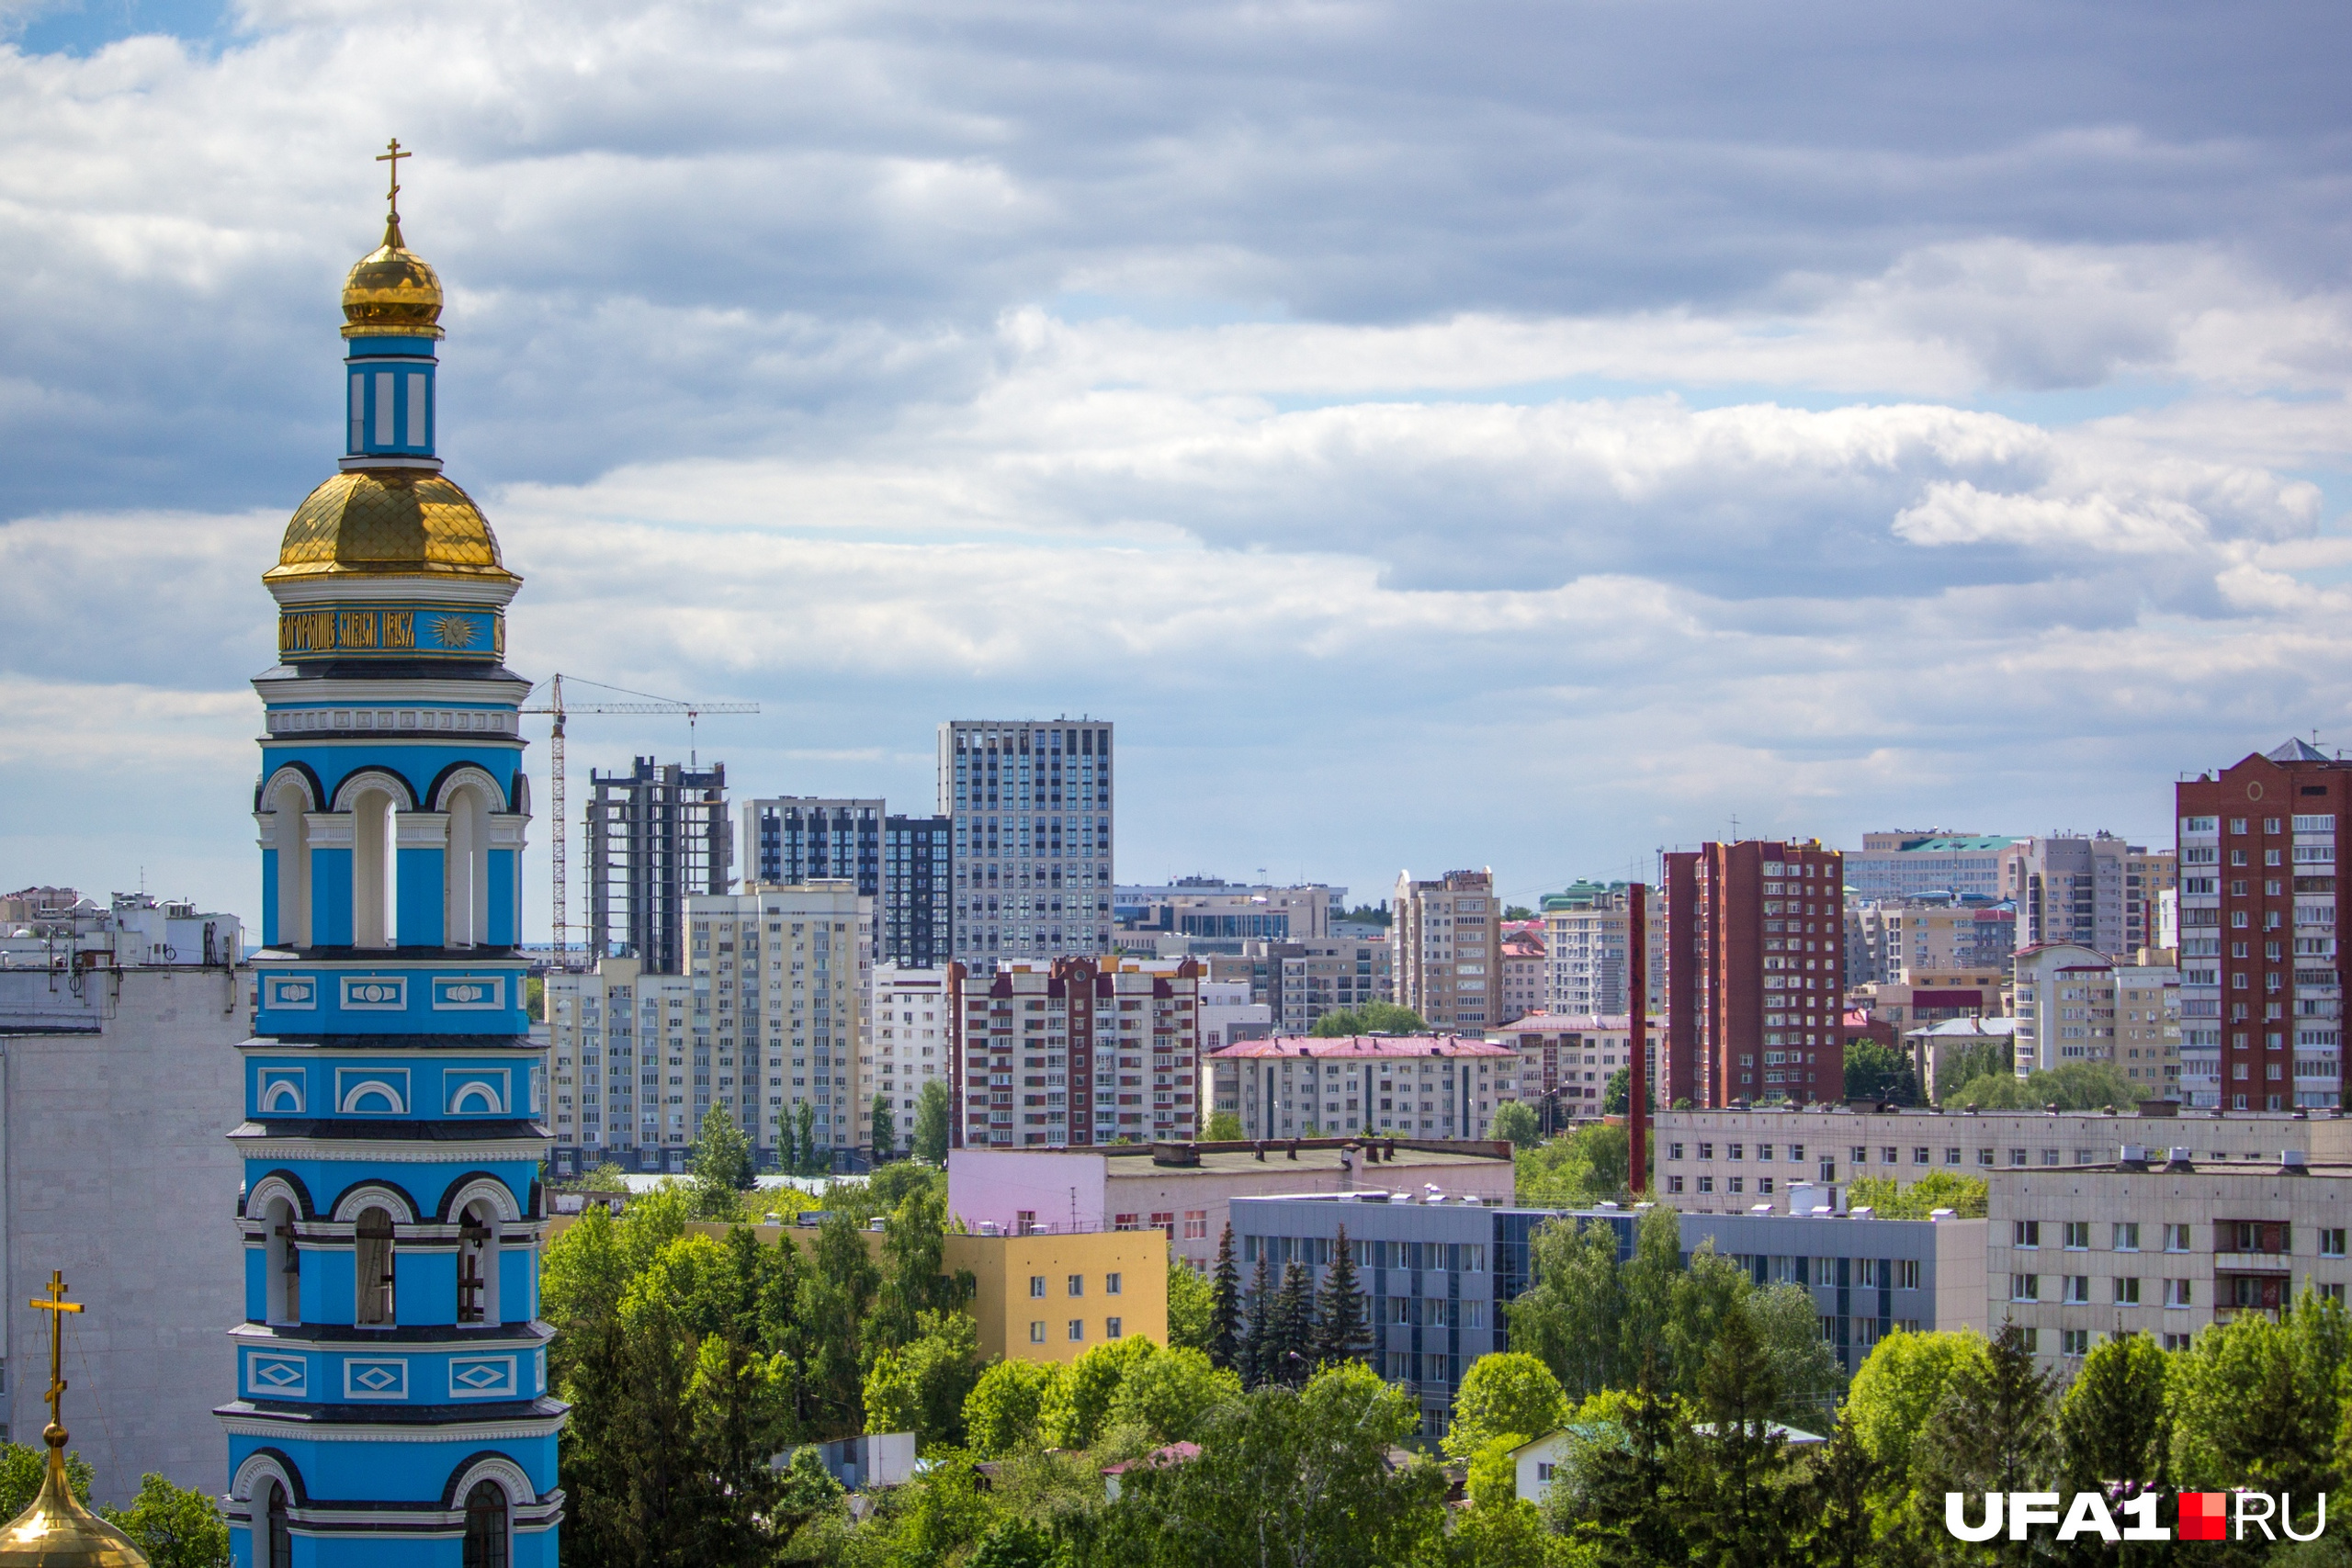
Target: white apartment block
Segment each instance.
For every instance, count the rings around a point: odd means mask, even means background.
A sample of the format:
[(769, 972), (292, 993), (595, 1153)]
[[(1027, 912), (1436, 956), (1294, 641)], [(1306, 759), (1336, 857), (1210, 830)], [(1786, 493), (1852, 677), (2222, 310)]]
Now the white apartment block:
[[(557, 1176), (575, 1175), (608, 1159), (630, 1168), (680, 1167), (693, 1133), (683, 1125), (692, 985), (686, 975), (646, 975), (639, 958), (607, 956), (587, 973), (549, 972), (544, 978), (550, 1089), (548, 1119), (554, 1140), (552, 1157)], [(678, 1094), (681, 1135), (673, 1145), (663, 1136), (669, 1093)], [(662, 1150), (675, 1146), (675, 1159), (665, 1159)], [(665, 1082), (673, 1070), (680, 1080), (673, 1088)], [(678, 1057), (676, 1068), (667, 1068), (665, 1056)]]
[(1253, 987), (1248, 980), (1204, 979), (1200, 982), (1198, 1012), (1204, 1052), (1212, 1052), (1245, 1038), (1263, 1037), (1273, 1031), (1272, 1009), (1267, 1002), (1252, 1000)]
[[(2095, 1167), (2005, 1173), (1990, 1183), (1987, 1286), (1989, 1324), (2014, 1319), (2041, 1367), (2070, 1376), (2095, 1343), (2112, 1335), (2148, 1332), (2166, 1349), (2184, 1348), (2201, 1328), (2247, 1312), (2278, 1315), (2307, 1288), (2343, 1301), (2352, 1276), (2346, 1238), (2352, 1228), (2352, 1167), (2309, 1163), (2304, 1149), (2286, 1139), (2256, 1165), (2210, 1163), (2188, 1148), (2120, 1146)], [(2289, 1123), (2264, 1122), (2273, 1134), (2336, 1124), (2332, 1122)]]
[(1846, 908), (1848, 986), (1906, 982), (1916, 976), (2006, 967), (2016, 948), (2017, 914), (2013, 905), (1957, 905), (1922, 900), (1871, 900), (1849, 897)]
[(2016, 840), (2007, 837), (1952, 833), (1939, 829), (1865, 833), (1862, 849), (1845, 853), (1846, 883), (1856, 897), (1871, 901), (1908, 899), (1923, 894), (1939, 893), (1956, 898), (1972, 896), (1996, 899), (2003, 895), (2003, 855)]
[(1103, 721), (953, 721), (938, 727), (937, 813), (951, 818), (954, 836), (952, 908), (954, 954), (975, 976), (1016, 959), (1041, 963), (1060, 955), (1107, 953), (1112, 943), (1114, 794), (1111, 723)]
[(2104, 1062), (2123, 1072), (2143, 1099), (2179, 1098), (2185, 1090), (2179, 975), (2172, 966), (2116, 965), (2093, 950), (2072, 944), (2046, 944), (2019, 951), (2015, 959), (2015, 1067), (2019, 1076), (2076, 1061)]
[[(1543, 1007), (1546, 1012), (1581, 1016), (1628, 1013), (1629, 915), (1623, 889), (1593, 889), (1589, 896), (1579, 897), (1581, 889), (1544, 898), (1542, 918), (1544, 930), (1546, 986)], [(1662, 907), (1662, 900), (1652, 900), (1653, 907)]]
[(1046, 963), (1001, 962), (992, 976), (972, 979), (964, 990), (954, 1087), (962, 1108), (954, 1134), (956, 1147), (1060, 1147), (1194, 1140), (1205, 1120), (1199, 1001), (1202, 967), (1199, 962), (1071, 958)]
[[(951, 1126), (954, 1066), (959, 1055), (956, 1042), (961, 1015), (961, 971), (958, 967), (918, 968), (883, 961), (872, 970), (872, 1050), (860, 1052), (861, 1077), (872, 1086), (872, 1094), (889, 1100), (894, 1119), (894, 1146), (902, 1151), (910, 1148), (918, 1099), (925, 1087), (936, 1082), (951, 1095)], [(857, 1114), (871, 1119), (871, 1099), (857, 1105)], [(871, 1124), (862, 1129), (871, 1147)]]
[(1399, 874), (1393, 902), (1397, 1001), (1419, 1014), (1432, 1031), (1480, 1030), (1500, 1022), (1500, 902), (1494, 897), (1492, 868), (1476, 871), (1453, 871), (1438, 879), (1415, 881), (1408, 873)]
[[(799, 1138), (799, 1107), (808, 1105), (816, 1145), (844, 1150), (861, 1145), (869, 1131), (865, 1077), (857, 1057), (873, 1047), (866, 1005), (872, 986), (874, 900), (858, 893), (854, 880), (832, 879), (799, 885), (758, 886), (742, 894), (693, 897), (688, 904), (689, 1026), (685, 1052), (668, 1051), (654, 1118), (663, 1141), (692, 1144), (703, 1118), (715, 1106), (727, 1111), (760, 1151), (773, 1152), (787, 1117)], [(647, 1106), (639, 1102), (639, 1129), (647, 1124)]]
[[(1604, 1114), (1607, 1085), (1615, 1073), (1632, 1066), (1631, 1014), (1608, 1016), (1538, 1013), (1487, 1032), (1489, 1039), (1508, 1044), (1520, 1057), (1516, 1097), (1531, 1103), (1548, 1100), (1548, 1126), (1566, 1120), (1592, 1120)], [(1654, 1091), (1659, 1044), (1665, 1034), (1665, 1020), (1661, 1014), (1647, 1020), (1645, 1055)]]
[(1447, 1139), (1479, 1139), (1503, 1100), (1518, 1099), (1518, 1055), (1508, 1045), (1448, 1035), (1307, 1038), (1284, 1036), (1227, 1046), (1213, 1062), (1220, 1081), (1231, 1077), (1246, 1138), (1269, 1140), (1378, 1133)]
[(1381, 937), (1337, 937), (1249, 945), (1244, 956), (1253, 959), (1262, 946), (1266, 995), (1275, 1032), (1306, 1034), (1326, 1013), (1390, 999), (1393, 982), (1391, 943)]
[(2323, 1162), (2352, 1162), (2352, 1121), (2279, 1113), (2160, 1116), (2075, 1112), (1805, 1110), (1661, 1111), (1655, 1132), (1661, 1198), (1686, 1212), (1743, 1212), (1761, 1201), (1785, 1201), (1793, 1182), (1838, 1190), (1860, 1177), (1889, 1178), (1906, 1185), (1934, 1171), (1989, 1179), (2002, 1172), (2048, 1171), (2110, 1160), (2122, 1145), (2190, 1147), (2200, 1165), (2277, 1164), (2283, 1147), (2301, 1148)]

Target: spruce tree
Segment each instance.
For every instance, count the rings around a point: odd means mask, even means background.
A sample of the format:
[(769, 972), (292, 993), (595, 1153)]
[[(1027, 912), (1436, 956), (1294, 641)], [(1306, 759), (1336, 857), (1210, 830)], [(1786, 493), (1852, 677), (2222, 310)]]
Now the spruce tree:
[(1317, 1301), (1310, 1362), (1317, 1366), (1359, 1359), (1370, 1347), (1363, 1300), (1347, 1233), (1342, 1224), (1334, 1238), (1331, 1262), (1327, 1268)]
[(1294, 1387), (1304, 1385), (1313, 1369), (1314, 1332), (1314, 1290), (1306, 1267), (1295, 1259), (1286, 1266), (1274, 1308), (1276, 1361), (1268, 1374), (1270, 1380)]
[(1800, 1493), (1789, 1483), (1790, 1461), (1784, 1435), (1772, 1429), (1770, 1417), (1781, 1392), (1768, 1354), (1744, 1308), (1726, 1314), (1698, 1372), (1696, 1406), (1701, 1421), (1677, 1438), (1674, 1470), (1685, 1507), (1692, 1561), (1762, 1567), (1789, 1561), (1799, 1519)]
[(1274, 1360), (1274, 1316), (1276, 1291), (1269, 1253), (1261, 1247), (1253, 1273), (1250, 1295), (1246, 1303), (1248, 1333), (1240, 1352), (1240, 1371), (1247, 1387), (1254, 1389), (1268, 1382)]
[(1809, 1519), (1804, 1561), (1827, 1568), (1872, 1568), (1881, 1560), (1874, 1539), (1872, 1502), (1884, 1468), (1871, 1456), (1855, 1421), (1841, 1418), (1831, 1439), (1815, 1464), (1804, 1502)]
[(2052, 1377), (2038, 1371), (2018, 1325), (2006, 1321), (1981, 1360), (1963, 1361), (1955, 1371), (1915, 1450), (1917, 1515), (1910, 1525), (1920, 1540), (1942, 1539), (1941, 1498), (1950, 1491), (1973, 1495), (2041, 1490), (2055, 1476), (2057, 1454), (2052, 1407)]
[(1215, 1367), (1238, 1370), (1242, 1349), (1239, 1281), (1231, 1224), (1228, 1221), (1222, 1230), (1213, 1282), (1209, 1338), (1205, 1349)]

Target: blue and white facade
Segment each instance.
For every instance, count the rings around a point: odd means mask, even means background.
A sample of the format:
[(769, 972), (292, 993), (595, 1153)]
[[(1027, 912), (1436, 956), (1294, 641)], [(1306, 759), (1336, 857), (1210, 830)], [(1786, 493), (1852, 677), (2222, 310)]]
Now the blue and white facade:
[(486, 523), (434, 457), (438, 281), (401, 243), (396, 214), (382, 248), (358, 264), (346, 288), (348, 443), (340, 471), (305, 500), (265, 581), (278, 603), (280, 663), (254, 680), (266, 711), (256, 805), (266, 893), (254, 1036), (242, 1046), (245, 1121), (230, 1135), (243, 1156), (246, 1320), (236, 1327), (236, 1397), (218, 1410), (228, 1434), (232, 1556), (239, 1568), (442, 1564), (457, 1568), (552, 1568), (558, 1554), (557, 1437), (566, 1408), (547, 1389), (548, 1325), (537, 1322), (545, 1084), (528, 1033), (518, 877), (529, 808), (517, 715), (529, 683), (503, 669), (504, 608), (520, 583), (504, 569)]

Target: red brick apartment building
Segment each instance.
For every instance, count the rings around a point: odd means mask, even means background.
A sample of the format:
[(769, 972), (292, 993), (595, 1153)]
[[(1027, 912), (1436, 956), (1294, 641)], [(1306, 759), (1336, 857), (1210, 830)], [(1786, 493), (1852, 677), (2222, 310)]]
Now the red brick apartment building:
[(1778, 1098), (1801, 1103), (1842, 1099), (1843, 856), (1810, 841), (1742, 840), (1666, 855), (1668, 1057), (1665, 1100), (1709, 1109)]
[(2177, 784), (2182, 1088), (2189, 1102), (2229, 1111), (2288, 1111), (2343, 1104), (2343, 961), (2336, 942), (2347, 895), (2337, 870), (2340, 829), (2352, 807), (2352, 765), (2292, 739), (2267, 755), (2250, 755), (2231, 767)]

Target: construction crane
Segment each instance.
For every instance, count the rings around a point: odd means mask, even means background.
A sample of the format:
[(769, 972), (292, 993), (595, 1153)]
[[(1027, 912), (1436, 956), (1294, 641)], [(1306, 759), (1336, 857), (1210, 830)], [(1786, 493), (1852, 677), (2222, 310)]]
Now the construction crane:
[(758, 704), (691, 701), (665, 698), (573, 677), (573, 682), (637, 700), (629, 701), (566, 702), (564, 676), (558, 672), (531, 694), (547, 693), (542, 705), (525, 706), (521, 712), (552, 715), (550, 758), (553, 815), (556, 826), (551, 843), (552, 882), (552, 935), (556, 967), (568, 968), (567, 858), (566, 721), (568, 715), (685, 715), (689, 721), (691, 756), (693, 729), (702, 715), (759, 714)]

